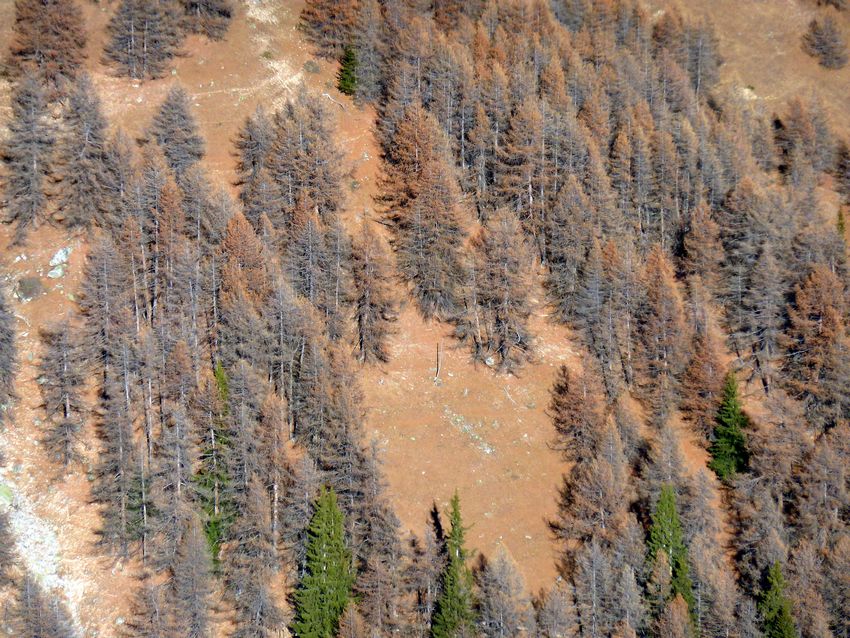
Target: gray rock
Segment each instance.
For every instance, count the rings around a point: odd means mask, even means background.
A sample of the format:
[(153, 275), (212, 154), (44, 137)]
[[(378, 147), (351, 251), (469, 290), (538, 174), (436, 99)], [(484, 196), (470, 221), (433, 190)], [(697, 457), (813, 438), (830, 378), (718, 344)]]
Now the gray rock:
[(32, 276), (30, 277), (25, 277), (20, 279), (15, 290), (15, 295), (20, 301), (25, 303), (44, 293), (44, 288), (39, 277)]

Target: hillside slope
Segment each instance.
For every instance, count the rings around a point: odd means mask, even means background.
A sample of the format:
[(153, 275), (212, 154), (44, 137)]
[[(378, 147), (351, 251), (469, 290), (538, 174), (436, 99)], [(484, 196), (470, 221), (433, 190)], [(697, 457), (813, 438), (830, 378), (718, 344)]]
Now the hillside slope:
[[(519, 563), (529, 586), (536, 589), (550, 582), (556, 566), (547, 524), (555, 509), (555, 488), (562, 469), (558, 454), (550, 449), (551, 427), (546, 412), (549, 388), (557, 365), (577, 361), (566, 331), (549, 325), (543, 305), (538, 303), (535, 327), (540, 335), (536, 361), (516, 377), (499, 375), (482, 366), (471, 365), (467, 350), (456, 347), (446, 326), (425, 323), (412, 308), (403, 312), (391, 344), (392, 360), (386, 365), (364, 370), (362, 381), (367, 407), (367, 432), (380, 443), (391, 493), (404, 527), (421, 535), (433, 503), (442, 511), (454, 490), (459, 490), (465, 503), (474, 547), (488, 554), (503, 543)], [(17, 386), (20, 397), (12, 422), (0, 436), (0, 449), (6, 457), (0, 480), (11, 491), (13, 518), (20, 553), (27, 557), (29, 569), (64, 596), (84, 635), (112, 635), (114, 625), (125, 620), (138, 565), (113, 562), (97, 548), (98, 508), (91, 504), (86, 467), (74, 469), (64, 481), (55, 481), (55, 469), (39, 447), (43, 418), (35, 370), (40, 356), (39, 328), (73, 312), (89, 238), (45, 225), (31, 234), (24, 246), (11, 246), (11, 228), (0, 226), (0, 269), (19, 323), (21, 363)], [(142, 135), (152, 114), (175, 81), (184, 86), (193, 100), (193, 111), (207, 144), (206, 167), (222, 185), (235, 182), (235, 159), (232, 141), (243, 120), (261, 103), (268, 111), (280, 107), (301, 82), (325, 97), (338, 125), (338, 144), (347, 154), (340, 160), (349, 176), (345, 221), (353, 226), (363, 218), (376, 220), (373, 203), (379, 151), (373, 135), (373, 110), (359, 108), (334, 88), (335, 66), (314, 59), (296, 27), (301, 3), (261, 3), (241, 3), (225, 42), (211, 42), (193, 36), (167, 78), (141, 83), (115, 77), (99, 62), (108, 7), (85, 3), (89, 39), (87, 68), (101, 96), (111, 125), (125, 129), (132, 136)], [(61, 278), (47, 277), (54, 253), (68, 246), (72, 254)], [(11, 2), (0, 7), (0, 47), (8, 44)], [(98, 450), (91, 422), (84, 432), (89, 473)], [(40, 289), (32, 300), (11, 296), (24, 280)], [(444, 354), (439, 383), (433, 381), (437, 343), (443, 343)], [(3, 99), (0, 120), (6, 119), (9, 83), (0, 84)]]

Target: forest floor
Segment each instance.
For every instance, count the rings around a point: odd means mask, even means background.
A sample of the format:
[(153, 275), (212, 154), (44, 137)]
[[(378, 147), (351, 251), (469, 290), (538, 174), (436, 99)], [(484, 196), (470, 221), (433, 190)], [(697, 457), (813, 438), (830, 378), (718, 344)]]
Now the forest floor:
[[(569, 331), (550, 322), (541, 295), (536, 295), (531, 326), (537, 337), (535, 361), (512, 376), (498, 374), (481, 364), (472, 364), (467, 348), (459, 347), (447, 325), (424, 322), (410, 303), (403, 307), (390, 344), (390, 363), (364, 369), (360, 375), (367, 410), (366, 433), (380, 445), (390, 492), (404, 529), (422, 533), (433, 504), (442, 512), (455, 489), (460, 493), (471, 546), (490, 555), (500, 543), (511, 552), (532, 591), (547, 585), (555, 574), (556, 549), (546, 522), (555, 513), (557, 491), (564, 468), (557, 453), (549, 447), (554, 432), (546, 412), (552, 380), (559, 365), (579, 366), (583, 355)], [(28, 566), (45, 584), (63, 591), (83, 636), (112, 636), (125, 616), (137, 565), (116, 563), (95, 546), (99, 512), (90, 503), (88, 465), (74, 470), (62, 483), (54, 480), (56, 469), (38, 446), (43, 415), (37, 386), (38, 328), (73, 311), (88, 240), (46, 225), (33, 232), (25, 246), (10, 246), (11, 228), (0, 225), (0, 273), (18, 321), (20, 344), (19, 402), (0, 436), (0, 449), (7, 463), (0, 469), (0, 501), (11, 500), (17, 545)], [(100, 62), (109, 5), (81, 2), (90, 30), (88, 66), (111, 123), (139, 137), (173, 82), (180, 82), (192, 96), (193, 111), (207, 144), (206, 166), (214, 182), (235, 190), (234, 138), (245, 117), (261, 103), (269, 113), (282, 105), (302, 81), (313, 91), (327, 96), (329, 111), (335, 115), (347, 188), (346, 223), (352, 228), (362, 220), (378, 223), (373, 201), (380, 164), (372, 109), (360, 109), (334, 88), (335, 64), (315, 59), (297, 28), (302, 1), (242, 0), (225, 41), (212, 42), (192, 36), (165, 79), (140, 83), (114, 77)], [(693, 1), (685, 6), (686, 13), (709, 16), (715, 23), (725, 58), (721, 79), (749, 99), (761, 99), (766, 109), (778, 110), (789, 96), (819, 91), (838, 131), (847, 132), (846, 101), (850, 68), (827, 72), (799, 49), (799, 39), (813, 10), (804, 0), (760, 0), (744, 3), (722, 0)], [(681, 425), (684, 456), (691, 471), (705, 466), (705, 452)], [(0, 50), (6, 51), (14, 3), (0, 0)], [(53, 255), (64, 246), (73, 248), (62, 277), (47, 277)], [(42, 291), (27, 302), (12, 295), (22, 280)], [(0, 77), (0, 122), (8, 116), (8, 83)], [(84, 432), (89, 463), (97, 452), (92, 425)], [(442, 346), (440, 377), (435, 381), (437, 347)], [(668, 6), (668, 0), (653, 0), (653, 9)]]
[[(723, 64), (720, 70), (720, 82), (745, 100), (754, 101), (769, 114), (783, 111), (786, 103), (793, 97), (820, 99), (830, 117), (830, 124), (836, 132), (846, 137), (850, 132), (850, 119), (847, 114), (850, 82), (850, 65), (838, 70), (826, 69), (802, 50), (802, 37), (812, 19), (828, 12), (814, 0), (752, 0), (744, 2), (737, 0), (647, 0), (646, 4), (653, 10), (654, 17), (670, 7), (678, 6), (686, 17), (699, 20), (706, 18), (713, 24), (719, 41)], [(846, 40), (850, 40), (850, 12), (832, 12)]]

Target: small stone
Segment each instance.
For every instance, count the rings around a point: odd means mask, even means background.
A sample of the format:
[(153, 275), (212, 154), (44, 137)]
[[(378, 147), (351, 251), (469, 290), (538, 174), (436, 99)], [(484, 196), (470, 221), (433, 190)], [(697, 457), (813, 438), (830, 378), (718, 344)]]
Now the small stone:
[(57, 279), (63, 277), (65, 273), (65, 264), (60, 264), (52, 269), (47, 273), (47, 277), (53, 279)]
[(120, 616), (116, 618), (115, 623), (115, 624), (119, 626), (124, 625), (125, 621), (126, 620), (122, 617)]
[(486, 365), (492, 367), (494, 364), (495, 366), (495, 361), (493, 357), (490, 356), (485, 359), (485, 363)]

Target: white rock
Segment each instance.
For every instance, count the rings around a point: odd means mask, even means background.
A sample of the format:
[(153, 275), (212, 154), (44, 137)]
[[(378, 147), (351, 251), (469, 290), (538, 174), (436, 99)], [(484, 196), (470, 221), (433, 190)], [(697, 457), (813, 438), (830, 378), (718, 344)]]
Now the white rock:
[(59, 264), (47, 273), (47, 277), (53, 279), (57, 279), (62, 277), (65, 273), (65, 264)]
[(72, 247), (64, 247), (57, 251), (48, 264), (52, 267), (67, 263), (69, 258), (72, 251)]

